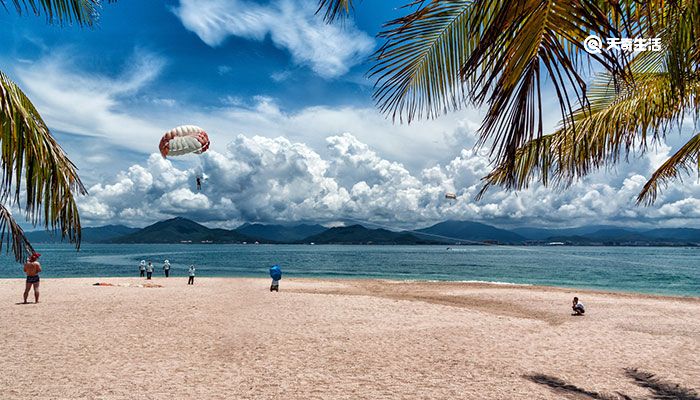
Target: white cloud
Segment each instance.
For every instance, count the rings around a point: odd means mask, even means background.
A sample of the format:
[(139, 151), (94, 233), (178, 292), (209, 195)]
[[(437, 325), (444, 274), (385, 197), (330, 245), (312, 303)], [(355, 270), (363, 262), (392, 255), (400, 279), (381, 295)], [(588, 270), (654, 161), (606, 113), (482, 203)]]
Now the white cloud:
[(303, 0), (277, 0), (265, 5), (239, 0), (209, 0), (205, 2), (193, 0), (180, 0), (180, 4), (174, 11), (186, 28), (195, 33), (207, 44), (213, 47), (221, 45), (228, 36), (236, 36), (252, 40), (263, 41), (268, 35), (276, 46), (289, 51), (295, 63), (309, 66), (320, 76), (330, 78), (345, 74), (351, 67), (359, 62), (374, 49), (374, 41), (367, 34), (359, 30), (349, 21), (344, 26), (325, 24), (323, 20), (315, 15), (315, 3)]
[[(243, 221), (279, 222), (304, 221), (335, 223), (342, 221), (371, 222), (391, 227), (420, 226), (447, 219), (481, 220), (485, 222), (567, 226), (611, 222), (686, 224), (699, 220), (697, 190), (672, 194), (683, 198), (648, 208), (635, 207), (634, 200), (645, 179), (640, 175), (630, 175), (617, 186), (601, 182), (580, 182), (563, 192), (537, 185), (519, 192), (493, 191), (481, 202), (474, 202), (474, 195), (480, 187), (480, 178), (488, 168), (487, 154), (466, 150), (445, 165), (435, 165), (413, 174), (399, 163), (382, 158), (369, 146), (348, 133), (326, 137), (329, 153), (324, 157), (305, 144), (282, 138), (237, 135), (223, 152), (210, 151), (197, 158), (201, 166), (182, 169), (156, 154), (151, 155), (144, 166), (134, 165), (116, 176), (111, 183), (94, 185), (90, 190), (92, 196), (80, 200), (80, 209), (89, 224), (116, 222), (143, 225), (168, 217), (179, 215), (219, 226), (233, 226)], [(201, 192), (195, 191), (195, 176), (203, 172), (207, 177)], [(443, 198), (446, 191), (456, 191), (458, 198), (454, 202)]]

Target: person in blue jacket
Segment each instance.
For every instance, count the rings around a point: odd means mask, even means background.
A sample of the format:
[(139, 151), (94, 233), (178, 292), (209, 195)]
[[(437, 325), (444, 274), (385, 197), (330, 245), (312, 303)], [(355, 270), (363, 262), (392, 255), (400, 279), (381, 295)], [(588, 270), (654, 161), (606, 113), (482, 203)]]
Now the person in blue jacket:
[(281, 268), (277, 265), (273, 265), (269, 270), (272, 281), (270, 288), (270, 292), (274, 291), (278, 292), (279, 290), (279, 282), (281, 279), (282, 275)]

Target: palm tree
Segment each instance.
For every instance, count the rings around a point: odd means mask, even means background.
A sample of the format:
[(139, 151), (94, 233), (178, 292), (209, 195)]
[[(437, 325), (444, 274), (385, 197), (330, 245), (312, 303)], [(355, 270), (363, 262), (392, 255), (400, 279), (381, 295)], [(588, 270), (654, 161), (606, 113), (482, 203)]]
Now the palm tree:
[[(494, 169), (486, 178), (480, 197), (492, 184), (520, 190), (533, 181), (566, 186), (596, 169), (612, 165), (634, 154), (643, 154), (662, 140), (690, 114), (697, 120), (700, 103), (700, 5), (697, 0), (577, 0), (567, 1), (545, 0), (415, 0), (407, 5), (408, 15), (387, 23), (380, 35), (386, 42), (375, 54), (370, 76), (376, 78), (375, 99), (380, 110), (394, 119), (410, 121), (417, 118), (432, 118), (467, 105), (485, 107), (486, 113), (480, 129), (480, 144), (493, 144)], [(661, 188), (693, 168), (700, 168), (700, 136), (699, 132), (693, 136), (651, 176), (638, 197), (638, 203), (653, 204)], [(590, 35), (601, 37), (660, 38), (663, 50), (657, 52), (619, 53), (604, 51), (598, 54), (589, 54), (582, 43)], [(542, 90), (545, 81), (550, 81), (560, 105), (561, 122), (555, 132), (544, 134)], [(353, 6), (352, 0), (320, 0), (319, 9), (329, 22), (348, 15)], [(592, 84), (580, 72), (586, 68), (594, 75)]]
[[(27, 254), (34, 251), (28, 239), (10, 211), (12, 209), (23, 210), (27, 220), (34, 225), (43, 224), (46, 230), (60, 231), (61, 237), (68, 240), (79, 248), (81, 233), (80, 219), (74, 196), (76, 192), (80, 194), (87, 193), (77, 173), (77, 169), (53, 137), (38, 111), (18, 86), (6, 75), (0, 71), (0, 153), (2, 180), (0, 184), (0, 248), (4, 244), (11, 248), (17, 261), (23, 261)], [(99, 0), (0, 0), (0, 5), (9, 11), (8, 5), (20, 14), (45, 15), (48, 23), (71, 24), (92, 27), (100, 4)]]

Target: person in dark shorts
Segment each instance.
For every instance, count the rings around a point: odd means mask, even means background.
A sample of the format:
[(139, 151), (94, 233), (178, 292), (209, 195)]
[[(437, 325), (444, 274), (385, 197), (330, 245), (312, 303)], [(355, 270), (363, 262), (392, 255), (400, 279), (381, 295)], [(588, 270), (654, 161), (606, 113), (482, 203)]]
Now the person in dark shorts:
[(193, 285), (194, 283), (195, 271), (195, 267), (196, 266), (192, 265), (189, 267), (188, 274), (189, 276), (188, 281), (188, 285)]
[(169, 260), (166, 259), (164, 262), (163, 268), (165, 275), (166, 278), (169, 277), (170, 270), (171, 266)]
[(578, 297), (573, 297), (573, 302), (572, 309), (574, 313), (572, 315), (578, 316), (583, 315), (584, 315), (585, 311), (585, 309), (584, 304), (579, 301)]
[(146, 266), (146, 262), (145, 260), (141, 260), (139, 267), (140, 273), (140, 277), (144, 277), (145, 276)]
[(27, 305), (27, 299), (32, 285), (34, 289), (35, 303), (39, 303), (39, 285), (40, 281), (39, 274), (42, 271), (40, 263), (38, 261), (39, 256), (40, 258), (40, 253), (33, 253), (28, 259), (24, 266), (24, 272), (27, 274), (25, 290), (23, 296), (23, 303)]
[(146, 274), (147, 280), (151, 280), (153, 271), (154, 271), (154, 268), (151, 262), (149, 261), (146, 267)]

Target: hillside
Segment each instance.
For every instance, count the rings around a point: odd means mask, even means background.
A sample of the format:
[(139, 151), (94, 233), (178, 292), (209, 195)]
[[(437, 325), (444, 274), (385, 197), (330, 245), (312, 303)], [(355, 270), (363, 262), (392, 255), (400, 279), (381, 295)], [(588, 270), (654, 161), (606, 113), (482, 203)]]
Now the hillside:
[[(140, 229), (136, 228), (132, 228), (121, 225), (106, 225), (108, 226), (96, 227), (88, 227), (82, 228), (82, 243), (96, 243), (106, 241), (136, 232)], [(43, 230), (38, 230), (25, 233), (32, 243), (57, 243), (61, 242), (60, 233), (56, 232), (56, 233)]]
[(328, 229), (320, 225), (311, 225), (305, 224), (289, 226), (277, 225), (251, 224), (245, 224), (235, 229), (235, 231), (244, 235), (268, 240), (278, 242), (293, 242), (300, 241), (310, 236), (320, 234)]
[(501, 229), (488, 225), (480, 223), (467, 221), (445, 221), (426, 228), (415, 231), (420, 232), (435, 236), (425, 236), (429, 238), (439, 239), (453, 243), (460, 240), (467, 242), (474, 242), (495, 241), (499, 243), (514, 244), (525, 242), (527, 239), (520, 235), (507, 230)]
[(211, 229), (185, 218), (178, 217), (171, 219), (158, 222), (133, 233), (109, 240), (110, 243), (179, 243), (186, 242), (199, 243), (203, 242), (222, 243), (238, 243), (246, 241), (251, 242), (257, 241), (256, 239), (231, 230), (219, 229)]
[(331, 228), (319, 234), (308, 237), (302, 241), (308, 243), (312, 242), (318, 244), (401, 244), (405, 245), (424, 244), (441, 244), (446, 242), (440, 240), (421, 238), (409, 233), (394, 232), (383, 229), (369, 229), (359, 225), (353, 225), (346, 227), (337, 227)]

